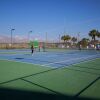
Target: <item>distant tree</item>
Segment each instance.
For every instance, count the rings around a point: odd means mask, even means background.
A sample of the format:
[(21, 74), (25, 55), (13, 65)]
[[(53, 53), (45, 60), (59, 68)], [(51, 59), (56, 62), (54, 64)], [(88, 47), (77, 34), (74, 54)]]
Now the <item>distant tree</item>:
[(61, 37), (61, 41), (62, 40), (65, 42), (69, 41), (71, 38), (69, 35), (65, 35)]
[(77, 40), (77, 38), (76, 37), (72, 37), (71, 40), (74, 44)]
[(72, 38), (68, 35), (66, 35), (66, 42), (70, 40)]
[(98, 30), (97, 33), (97, 37), (100, 38), (100, 32)]
[(87, 47), (88, 43), (89, 43), (89, 39), (87, 38), (83, 38), (81, 41), (82, 48), (83, 47)]
[(66, 38), (65, 34), (64, 36), (61, 37), (61, 40), (63, 40), (65, 44)]
[(94, 29), (92, 30), (88, 33), (91, 38), (92, 36), (92, 40), (96, 41), (95, 40), (95, 38), (97, 35), (98, 37), (100, 33), (96, 30)]
[(66, 46), (67, 46), (67, 42), (72, 38), (68, 35), (65, 35), (61, 37), (61, 40), (63, 40), (65, 45)]
[(91, 41), (87, 38), (83, 38), (82, 41), (90, 42), (88, 41)]

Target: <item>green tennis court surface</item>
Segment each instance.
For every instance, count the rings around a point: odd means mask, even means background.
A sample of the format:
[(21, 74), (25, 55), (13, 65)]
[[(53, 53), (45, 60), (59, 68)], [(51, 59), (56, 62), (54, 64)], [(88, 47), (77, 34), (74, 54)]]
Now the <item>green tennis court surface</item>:
[(33, 91), (45, 93), (52, 94), (68, 95), (72, 97), (79, 97), (96, 99), (100, 99), (100, 60), (99, 58), (97, 59), (86, 62), (72, 65), (68, 67), (60, 68), (54, 68), (56, 69), (51, 68), (29, 64), (19, 62), (15, 62), (4, 60), (0, 60), (0, 87), (3, 88), (15, 89), (27, 91)]
[(0, 83), (11, 80), (26, 76), (33, 74), (39, 73), (50, 69), (52, 68), (37, 66), (36, 65), (34, 66), (33, 64), (21, 63), (9, 61), (4, 60), (0, 60)]

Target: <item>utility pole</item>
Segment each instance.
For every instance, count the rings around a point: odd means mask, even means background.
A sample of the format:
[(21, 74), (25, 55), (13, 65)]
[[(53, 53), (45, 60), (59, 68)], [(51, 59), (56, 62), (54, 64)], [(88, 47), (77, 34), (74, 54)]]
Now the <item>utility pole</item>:
[(12, 47), (13, 41), (12, 34), (13, 36), (13, 31), (16, 29), (11, 29), (11, 49)]
[(47, 46), (47, 31), (46, 33), (46, 48)]
[(79, 43), (80, 40), (80, 31), (77, 35), (77, 39)]
[(81, 50), (80, 38), (80, 31), (78, 34), (78, 42), (79, 50)]
[(59, 35), (59, 43), (60, 45), (60, 41), (61, 37), (59, 33)]
[(33, 31), (29, 31), (28, 34), (28, 43), (30, 40), (30, 35), (32, 32)]

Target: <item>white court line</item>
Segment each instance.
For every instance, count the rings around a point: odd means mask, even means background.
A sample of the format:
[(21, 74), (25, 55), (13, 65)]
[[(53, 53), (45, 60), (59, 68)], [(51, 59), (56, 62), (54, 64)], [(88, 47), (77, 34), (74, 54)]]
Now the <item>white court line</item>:
[[(23, 55), (28, 53), (22, 53), (24, 54), (19, 53), (21, 54), (0, 54), (2, 56), (8, 56), (19, 55)], [(30, 54), (31, 56), (31, 53)]]
[[(21, 61), (12, 60), (6, 59), (1, 59), (0, 57), (0, 60), (4, 60), (8, 61), (17, 62), (21, 63), (34, 65), (44, 67), (40, 64), (36, 64), (27, 62)], [(45, 67), (54, 68), (56, 67), (49, 66), (43, 66)]]
[(55, 62), (42, 65), (43, 66), (51, 65), (57, 63), (66, 62), (67, 61), (76, 60), (80, 59), (80, 60), (84, 58), (86, 59), (92, 57), (97, 56), (98, 55), (94, 55), (86, 57), (75, 58), (67, 60), (59, 61)]
[(90, 59), (80, 62), (73, 64), (69, 64), (71, 65), (60, 67), (62, 68), (71, 67), (69, 66), (80, 64), (87, 62), (92, 61), (96, 59), (100, 59), (98, 58), (93, 58), (95, 59)]

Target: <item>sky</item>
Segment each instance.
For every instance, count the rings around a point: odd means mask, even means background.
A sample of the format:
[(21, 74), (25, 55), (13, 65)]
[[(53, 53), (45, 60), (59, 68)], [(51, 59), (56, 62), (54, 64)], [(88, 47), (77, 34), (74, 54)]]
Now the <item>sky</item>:
[[(51, 41), (58, 40), (60, 36), (65, 35), (63, 34), (77, 37), (78, 32), (79, 33), (81, 38), (86, 37), (88, 37), (89, 30), (96, 29), (100, 31), (100, 0), (0, 0), (0, 36), (6, 36), (10, 37), (11, 35), (11, 29), (15, 29), (13, 32), (13, 37), (17, 38), (25, 38), (27, 39), (29, 32), (30, 39), (34, 39), (36, 38), (40, 40), (45, 40), (46, 38), (46, 33), (47, 35), (47, 39)], [(31, 34), (30, 31), (31, 31), (32, 31)]]

